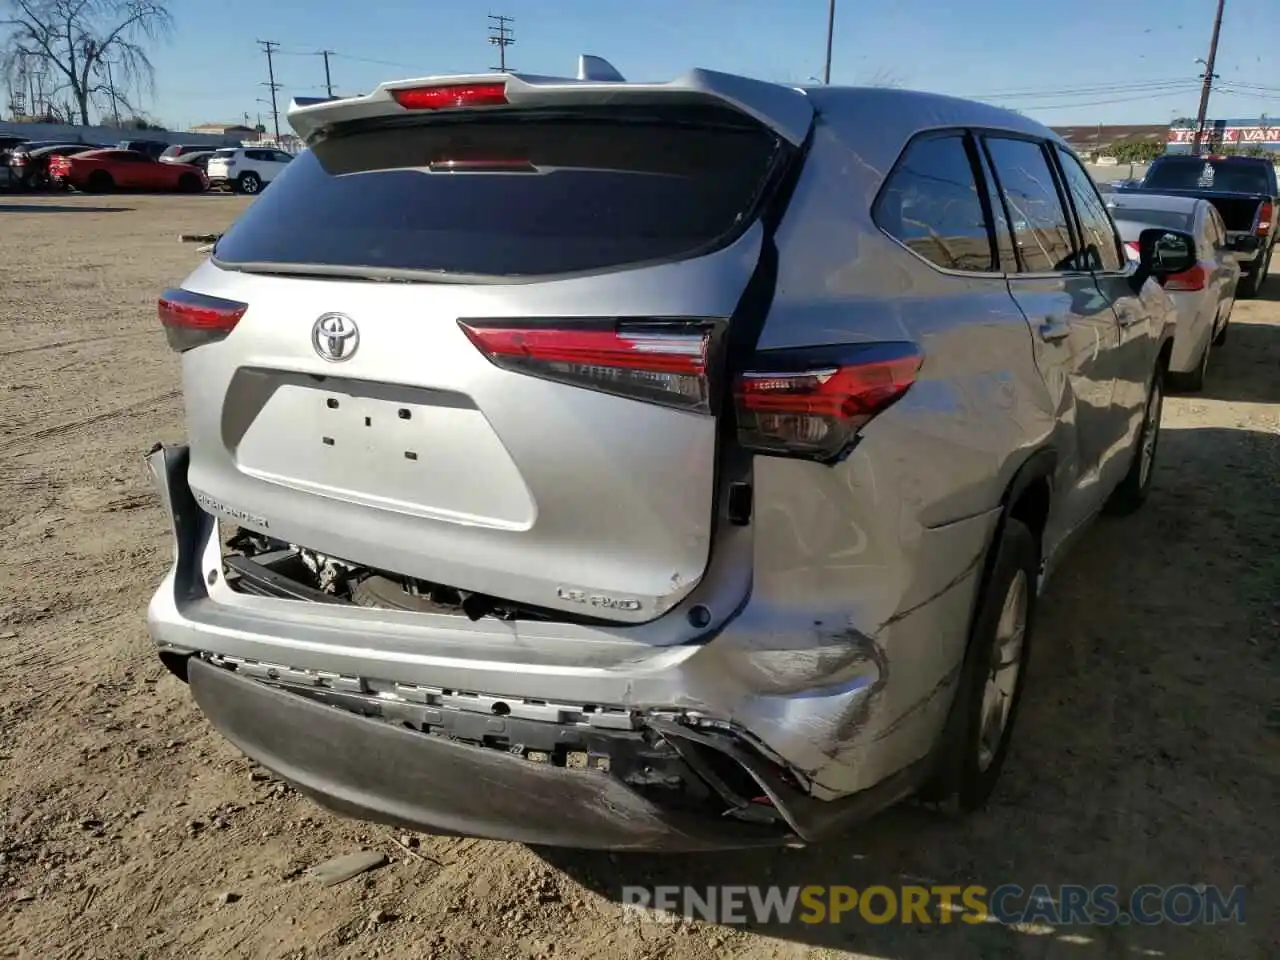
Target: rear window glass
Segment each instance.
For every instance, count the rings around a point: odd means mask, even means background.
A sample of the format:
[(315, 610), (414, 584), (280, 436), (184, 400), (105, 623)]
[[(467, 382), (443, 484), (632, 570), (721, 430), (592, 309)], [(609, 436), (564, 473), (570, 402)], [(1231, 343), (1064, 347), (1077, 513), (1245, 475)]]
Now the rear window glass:
[(1143, 187), (1155, 189), (1197, 190), (1257, 194), (1266, 194), (1269, 190), (1269, 178), (1262, 164), (1222, 162), (1197, 158), (1187, 158), (1161, 161), (1151, 167), (1143, 182)]
[(1187, 231), (1191, 229), (1192, 221), (1192, 214), (1174, 211), (1146, 209), (1115, 206), (1112, 210), (1113, 217), (1119, 221), (1129, 221), (1181, 231)]
[(776, 136), (725, 110), (662, 113), (492, 114), (484, 118), (385, 123), (321, 140), (294, 159), (220, 240), (214, 253), (219, 263), (326, 266), (505, 277), (581, 272), (688, 255), (719, 242), (740, 228), (758, 201), (780, 147)]

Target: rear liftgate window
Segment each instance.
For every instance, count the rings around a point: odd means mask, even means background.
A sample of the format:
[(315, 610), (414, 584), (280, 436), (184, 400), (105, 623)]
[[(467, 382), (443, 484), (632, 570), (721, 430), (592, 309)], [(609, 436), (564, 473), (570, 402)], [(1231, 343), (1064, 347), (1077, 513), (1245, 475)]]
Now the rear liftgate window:
[(507, 278), (583, 272), (694, 255), (726, 242), (745, 227), (782, 152), (776, 136), (728, 109), (709, 108), (558, 113), (498, 112), (445, 119), (387, 121), (329, 136), (296, 158), (221, 239), (214, 254), (223, 266), (318, 273), (325, 267), (401, 272)]

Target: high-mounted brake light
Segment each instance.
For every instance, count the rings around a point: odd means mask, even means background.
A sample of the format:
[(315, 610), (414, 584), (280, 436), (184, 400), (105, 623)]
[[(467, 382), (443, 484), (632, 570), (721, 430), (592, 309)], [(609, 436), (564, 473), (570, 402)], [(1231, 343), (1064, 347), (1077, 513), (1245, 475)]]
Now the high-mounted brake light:
[(477, 348), (498, 367), (609, 394), (701, 412), (711, 412), (708, 356), (714, 327), (713, 321), (644, 319), (624, 319), (511, 321), (507, 320), (458, 320), (461, 329)]
[(488, 83), (480, 82), (399, 89), (393, 89), (391, 93), (396, 102), (406, 109), (427, 110), (507, 105), (505, 83)]
[(904, 342), (761, 351), (757, 355), (753, 368), (741, 376), (735, 390), (740, 443), (747, 449), (760, 453), (802, 457), (827, 462), (839, 459), (848, 451), (861, 428), (905, 394), (915, 381), (924, 355), (914, 343)]
[(1202, 265), (1196, 264), (1187, 270), (1179, 273), (1168, 275), (1164, 280), (1164, 288), (1168, 291), (1199, 291), (1205, 289), (1208, 281), (1209, 273)]
[(1258, 221), (1255, 233), (1261, 236), (1269, 233), (1274, 209), (1272, 201), (1268, 200), (1264, 200), (1260, 205), (1258, 213)]
[(178, 352), (221, 340), (231, 333), (248, 308), (247, 304), (179, 289), (168, 289), (160, 297), (158, 303), (158, 317), (165, 331), (169, 345)]

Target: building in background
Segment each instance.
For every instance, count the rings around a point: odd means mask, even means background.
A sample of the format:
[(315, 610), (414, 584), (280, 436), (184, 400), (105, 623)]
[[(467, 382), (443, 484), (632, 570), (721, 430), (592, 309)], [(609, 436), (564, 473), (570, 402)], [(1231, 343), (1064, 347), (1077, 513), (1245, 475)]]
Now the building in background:
[[(1245, 119), (1232, 119), (1208, 121), (1206, 125), (1206, 148), (1213, 151), (1238, 152), (1266, 152), (1280, 155), (1280, 122), (1274, 122), (1264, 116)], [(1166, 153), (1190, 153), (1196, 132), (1194, 123), (1185, 122), (1172, 125), (1167, 132)]]
[(260, 135), (258, 131), (241, 123), (206, 123), (191, 127), (189, 132), (208, 135), (214, 135), (243, 140), (256, 138)]

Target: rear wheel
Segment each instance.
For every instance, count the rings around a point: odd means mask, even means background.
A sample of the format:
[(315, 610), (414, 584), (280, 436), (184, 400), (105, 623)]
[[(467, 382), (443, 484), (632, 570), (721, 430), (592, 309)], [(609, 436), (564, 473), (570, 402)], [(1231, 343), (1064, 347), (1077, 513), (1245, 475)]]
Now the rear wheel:
[(925, 802), (954, 805), (962, 813), (982, 808), (993, 792), (1006, 756), (1024, 686), (1035, 606), (1039, 552), (1034, 535), (1024, 523), (1010, 517), (1002, 521), (990, 574), (972, 629), (960, 684), (941, 744), (938, 769), (919, 794)]
[(1164, 392), (1164, 370), (1162, 365), (1156, 369), (1149, 387), (1143, 419), (1135, 446), (1132, 463), (1128, 472), (1106, 503), (1108, 512), (1119, 514), (1127, 514), (1136, 511), (1145, 501), (1149, 493), (1157, 453)]
[(1180, 390), (1188, 392), (1198, 392), (1203, 389), (1212, 346), (1214, 338), (1211, 334), (1204, 347), (1200, 358), (1195, 368), (1191, 371), (1174, 376), (1170, 375), (1171, 386), (1175, 386)]
[(1218, 347), (1222, 346), (1226, 343), (1228, 334), (1228, 328), (1230, 321), (1230, 310), (1222, 320), (1221, 325), (1213, 337), (1212, 342), (1214, 346)]
[(109, 192), (114, 189), (115, 185), (113, 177), (107, 172), (103, 170), (92, 171), (86, 182), (86, 187), (89, 192), (100, 193)]
[(237, 184), (237, 190), (242, 193), (249, 195), (255, 195), (261, 190), (262, 182), (260, 178), (256, 173), (250, 172), (245, 172), (238, 177)]
[(1268, 274), (1273, 250), (1269, 249), (1254, 271), (1241, 285), (1243, 294), (1249, 298), (1254, 298), (1259, 294)]

